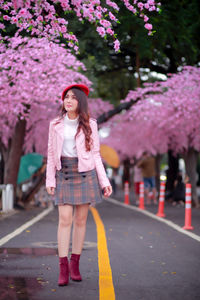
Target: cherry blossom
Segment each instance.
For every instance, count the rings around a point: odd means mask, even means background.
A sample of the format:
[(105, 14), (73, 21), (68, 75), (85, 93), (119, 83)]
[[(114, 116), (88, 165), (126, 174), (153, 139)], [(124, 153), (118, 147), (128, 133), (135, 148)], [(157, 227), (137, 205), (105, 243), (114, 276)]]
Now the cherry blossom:
[(61, 96), (62, 90), (70, 83), (81, 82), (91, 86), (91, 82), (82, 74), (78, 71), (86, 69), (84, 65), (76, 59), (73, 55), (57, 44), (50, 42), (45, 38), (27, 38), (7, 38), (5, 42), (0, 44), (0, 53), (1, 75), (0, 87), (1, 109), (0, 130), (1, 142), (8, 148), (8, 142), (12, 137), (16, 123), (20, 119), (26, 119), (27, 124), (26, 129), (25, 143), (24, 147), (25, 151), (32, 152), (33, 144), (36, 148), (36, 151), (45, 155), (46, 145), (44, 137), (47, 139), (48, 133), (48, 124), (51, 119), (56, 116), (62, 103)]
[(145, 88), (139, 88), (134, 91), (129, 91), (127, 97), (120, 102), (128, 102), (132, 99), (140, 98), (141, 100), (130, 109), (112, 118), (107, 124), (111, 129), (110, 136), (103, 142), (113, 147), (120, 153), (121, 158), (140, 157), (145, 150), (154, 155), (158, 153), (166, 153), (170, 148), (175, 153), (182, 153), (190, 148), (200, 151), (200, 137), (199, 133), (200, 123), (199, 113), (200, 109), (200, 89), (199, 85), (200, 79), (200, 67), (185, 66), (182, 71), (172, 75), (169, 74), (167, 81), (146, 84)]
[[(101, 37), (105, 37), (105, 32), (112, 37), (114, 44), (114, 48), (116, 52), (120, 51), (119, 47), (120, 43), (115, 33), (113, 25), (119, 22), (116, 16), (120, 11), (116, 1), (106, 0), (106, 3), (99, 0), (90, 1), (82, 0), (78, 1), (74, 0), (71, 1), (67, 0), (54, 0), (50, 1), (44, 0), (38, 0), (34, 1), (28, 0), (24, 1), (20, 0), (14, 0), (6, 1), (0, 0), (0, 6), (1, 10), (0, 15), (0, 35), (5, 36), (6, 32), (6, 24), (8, 23), (15, 24), (17, 28), (16, 36), (18, 36), (21, 31), (25, 30), (33, 36), (45, 37), (54, 40), (61, 36), (64, 38), (70, 49), (74, 49), (77, 54), (78, 50), (78, 40), (74, 34), (68, 31), (68, 21), (64, 18), (59, 16), (59, 13), (64, 14), (74, 13), (80, 22), (86, 20), (97, 27), (97, 31)], [(142, 2), (137, 0), (132, 1), (126, 0), (121, 0), (129, 11), (134, 14), (143, 19), (145, 28), (147, 29), (149, 34), (152, 34), (152, 25), (145, 22), (149, 19), (146, 14), (150, 14), (151, 11), (159, 11), (160, 9), (161, 3), (157, 3), (153, 0), (147, 0)], [(103, 29), (100, 29), (102, 25)]]

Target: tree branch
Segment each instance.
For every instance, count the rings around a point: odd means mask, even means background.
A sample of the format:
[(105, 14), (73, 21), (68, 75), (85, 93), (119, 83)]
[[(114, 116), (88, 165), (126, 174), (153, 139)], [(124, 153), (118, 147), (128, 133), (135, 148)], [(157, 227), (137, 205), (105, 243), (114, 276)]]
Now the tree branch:
[[(123, 110), (125, 109), (128, 110), (142, 98), (139, 97), (134, 100), (135, 99), (131, 99), (131, 101), (119, 104), (118, 106), (113, 109), (109, 110), (110, 111), (105, 112), (97, 118), (97, 123), (100, 124), (101, 124), (107, 121), (111, 118), (117, 114), (118, 114)], [(150, 92), (147, 92), (144, 96), (148, 94)]]

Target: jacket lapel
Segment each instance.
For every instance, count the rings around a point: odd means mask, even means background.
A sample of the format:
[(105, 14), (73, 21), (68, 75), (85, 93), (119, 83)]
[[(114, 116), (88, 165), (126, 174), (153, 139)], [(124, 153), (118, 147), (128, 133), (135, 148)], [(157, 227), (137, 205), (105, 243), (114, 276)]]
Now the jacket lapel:
[(62, 138), (63, 138), (64, 134), (64, 119), (62, 119), (59, 123), (54, 125), (55, 130), (58, 135)]

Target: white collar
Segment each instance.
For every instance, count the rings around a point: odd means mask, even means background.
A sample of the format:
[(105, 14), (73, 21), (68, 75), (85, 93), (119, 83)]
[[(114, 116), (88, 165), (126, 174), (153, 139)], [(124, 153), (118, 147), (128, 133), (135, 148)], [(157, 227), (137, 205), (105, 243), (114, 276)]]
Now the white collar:
[(65, 123), (72, 124), (78, 124), (78, 121), (79, 117), (78, 115), (75, 119), (71, 119), (69, 118), (67, 112), (64, 118)]

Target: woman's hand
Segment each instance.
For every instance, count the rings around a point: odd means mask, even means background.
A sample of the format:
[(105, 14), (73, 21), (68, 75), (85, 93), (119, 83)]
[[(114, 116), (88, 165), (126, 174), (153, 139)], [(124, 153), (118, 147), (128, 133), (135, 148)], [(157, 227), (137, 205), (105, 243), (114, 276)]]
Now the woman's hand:
[(109, 197), (112, 193), (112, 186), (111, 185), (109, 186), (104, 187), (104, 195), (105, 197)]
[(47, 193), (50, 195), (54, 195), (55, 189), (54, 187), (47, 187), (46, 190), (47, 188)]

